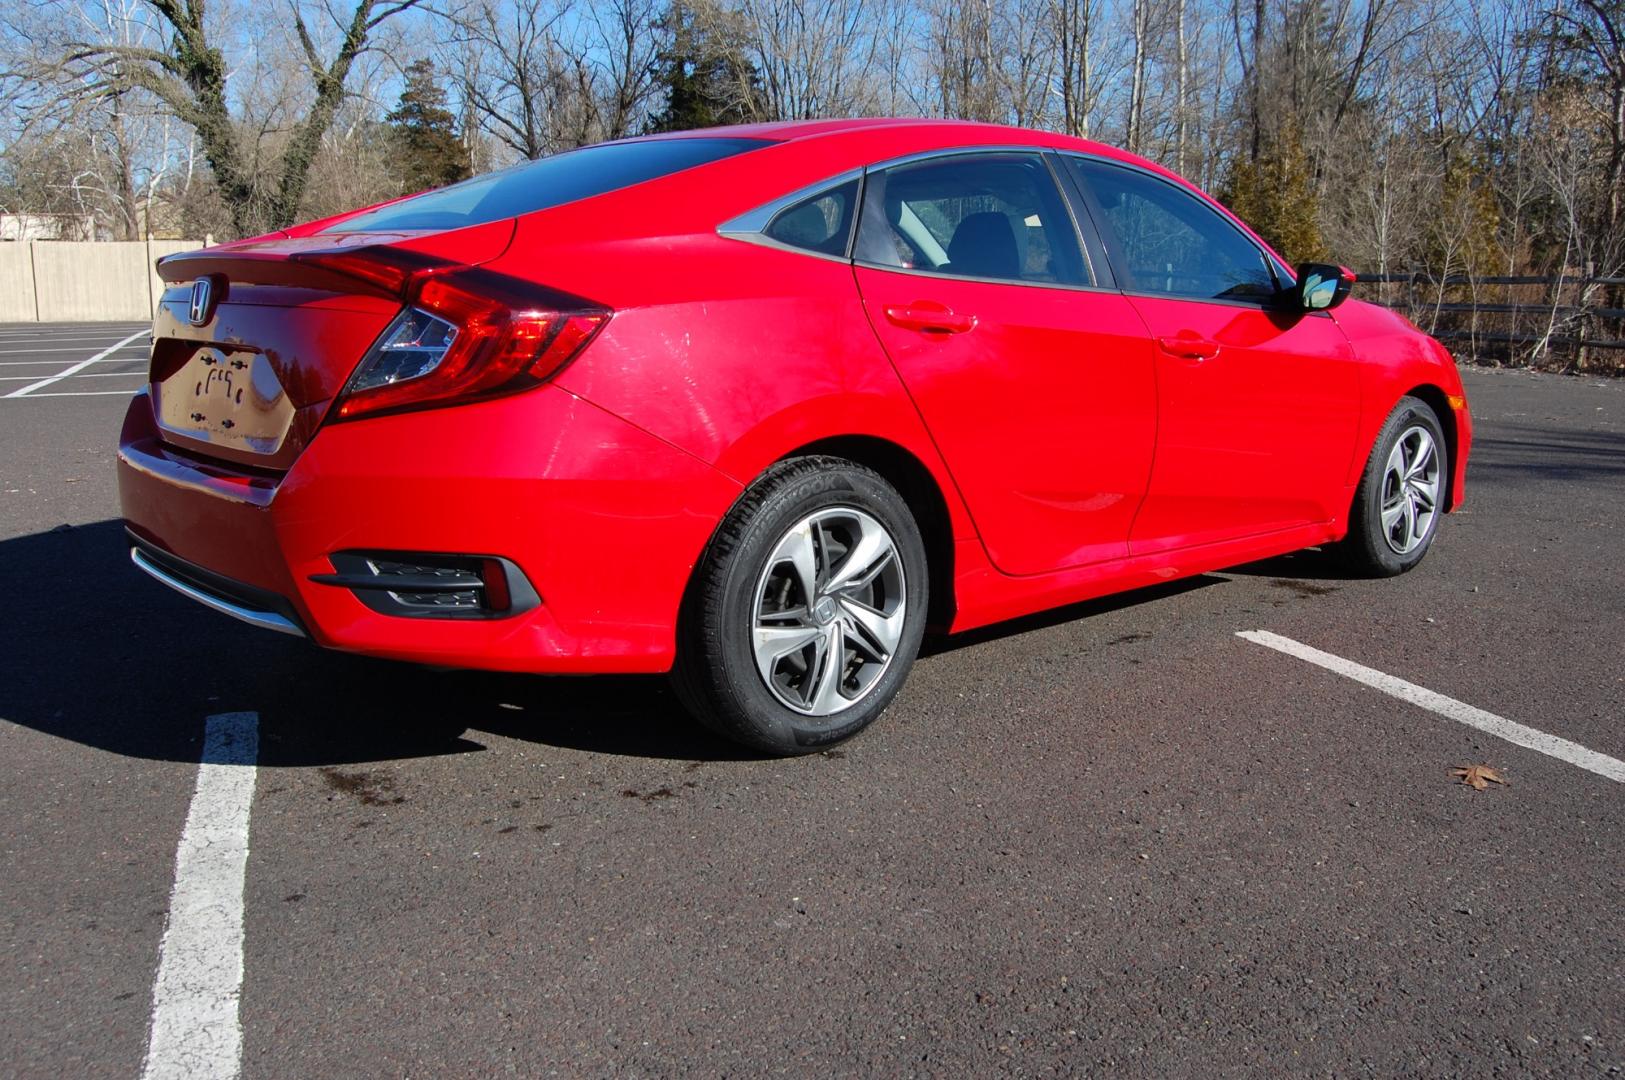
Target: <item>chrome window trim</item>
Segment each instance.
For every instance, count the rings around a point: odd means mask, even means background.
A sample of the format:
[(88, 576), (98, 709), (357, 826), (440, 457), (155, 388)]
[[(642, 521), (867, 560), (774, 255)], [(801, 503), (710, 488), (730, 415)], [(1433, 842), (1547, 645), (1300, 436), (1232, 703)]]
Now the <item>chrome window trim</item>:
[(1019, 153), (1040, 156), (1054, 148), (1043, 146), (1011, 144), (990, 145), (938, 148), (908, 154), (870, 164), (865, 171), (883, 171), (937, 158), (962, 156), (974, 154)]
[(852, 265), (880, 271), (952, 281), (1094, 293), (1120, 293), (1117, 287), (1099, 285), (1086, 241), (1048, 155), (1054, 148), (1041, 146), (1001, 144), (997, 145), (943, 148), (922, 151), (875, 163), (864, 169), (865, 173), (880, 172), (941, 158), (953, 158), (976, 154), (1020, 154), (1037, 157), (1043, 165), (1065, 210), (1086, 271), (1091, 279), (1091, 284), (1075, 284), (965, 275), (878, 263), (856, 257), (856, 241), (862, 218), (861, 209), (867, 194), (866, 187), (860, 194), (860, 209), (849, 248)]
[(851, 265), (869, 270), (950, 281), (1029, 288), (1050, 289), (1076, 292), (1120, 294), (1121, 290), (1113, 287), (1001, 278), (993, 278), (954, 274), (913, 268), (906, 268), (866, 261), (853, 258)]
[(844, 266), (852, 265), (851, 257), (843, 255), (834, 255), (788, 244), (757, 232), (723, 232), (719, 227), (718, 234), (726, 239), (744, 242), (779, 251), (835, 263)]
[[(866, 194), (866, 179), (869, 173), (938, 158), (987, 153), (1020, 153), (1042, 156), (1054, 149), (1049, 147), (1013, 144), (936, 148), (912, 153), (854, 168), (810, 184), (746, 211), (718, 225), (715, 230), (719, 236), (781, 251), (848, 265), (877, 266), (854, 258), (856, 241)], [(791, 245), (767, 236), (765, 231), (779, 213), (804, 200), (854, 180), (859, 180), (859, 191), (844, 255), (838, 256)], [(999, 284), (1020, 284), (1094, 291), (1118, 291), (1096, 285), (1064, 285), (934, 274), (929, 275), (955, 280), (984, 281)], [(1083, 260), (1092, 280), (1099, 280), (1074, 220), (1074, 234), (1083, 250)], [(883, 269), (911, 272), (902, 268), (879, 266)], [(1065, 193), (1057, 191), (1066, 203)]]
[[(863, 181), (865, 170), (859, 166), (786, 194), (726, 221), (716, 227), (717, 234), (725, 238), (743, 241), (778, 250), (849, 265), (863, 199)], [(779, 214), (801, 202), (854, 181), (859, 183), (844, 255), (833, 255), (785, 243), (767, 235), (766, 231)]]

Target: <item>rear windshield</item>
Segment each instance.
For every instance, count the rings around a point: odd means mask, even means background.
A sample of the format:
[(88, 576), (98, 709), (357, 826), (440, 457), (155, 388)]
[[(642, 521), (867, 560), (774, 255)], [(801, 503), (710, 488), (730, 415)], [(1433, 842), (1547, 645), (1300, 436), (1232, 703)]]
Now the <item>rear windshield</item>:
[(407, 199), (331, 225), (323, 232), (379, 232), (456, 229), (522, 215), (612, 191), (767, 145), (767, 141), (743, 138), (697, 138), (693, 137), (599, 144), (521, 164)]

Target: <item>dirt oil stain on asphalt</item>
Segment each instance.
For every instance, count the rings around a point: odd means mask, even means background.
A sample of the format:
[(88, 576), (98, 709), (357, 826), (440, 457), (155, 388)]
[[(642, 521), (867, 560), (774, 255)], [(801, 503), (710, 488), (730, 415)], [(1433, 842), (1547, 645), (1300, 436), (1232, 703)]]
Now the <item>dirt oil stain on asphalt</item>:
[(364, 805), (373, 806), (399, 805), (407, 801), (405, 797), (396, 793), (394, 778), (386, 773), (361, 771), (347, 772), (335, 767), (320, 767), (318, 771), (330, 789), (336, 792), (352, 796)]

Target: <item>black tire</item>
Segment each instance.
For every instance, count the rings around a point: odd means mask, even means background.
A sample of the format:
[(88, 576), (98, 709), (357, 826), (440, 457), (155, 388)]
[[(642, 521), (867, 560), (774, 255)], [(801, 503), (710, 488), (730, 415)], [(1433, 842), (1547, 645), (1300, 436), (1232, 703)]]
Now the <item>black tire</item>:
[[(1401, 399), (1380, 430), (1351, 505), (1349, 532), (1335, 550), (1352, 574), (1385, 578), (1407, 572), (1421, 562), (1430, 548), (1444, 514), (1450, 478), (1449, 450), (1440, 422), (1431, 407), (1420, 399), (1408, 396)], [(1395, 526), (1401, 537), (1397, 543), (1383, 521), (1385, 496), (1392, 507), (1394, 491), (1390, 490), (1388, 463), (1397, 443), (1419, 428), (1431, 438), (1436, 458), (1436, 494), (1433, 511), (1426, 521), (1425, 529), (1417, 529), (1414, 535), (1405, 535), (1403, 521)], [(1414, 539), (1414, 546), (1404, 548)]]
[[(909, 672), (923, 636), (928, 604), (927, 556), (917, 525), (903, 497), (878, 473), (850, 461), (828, 456), (806, 456), (778, 462), (746, 490), (719, 526), (696, 569), (679, 622), (677, 657), (672, 681), (679, 698), (696, 718), (719, 734), (757, 750), (777, 755), (796, 755), (819, 751), (854, 736), (877, 718), (893, 698)], [(763, 596), (759, 592), (775, 552), (810, 515), (856, 509), (884, 528), (901, 566), (901, 581), (892, 587), (903, 603), (901, 635), (885, 662), (856, 659), (855, 664), (876, 663), (878, 669), (852, 704), (825, 716), (807, 715), (783, 704), (759, 668), (753, 646)], [(827, 554), (820, 556), (839, 570), (841, 565)]]

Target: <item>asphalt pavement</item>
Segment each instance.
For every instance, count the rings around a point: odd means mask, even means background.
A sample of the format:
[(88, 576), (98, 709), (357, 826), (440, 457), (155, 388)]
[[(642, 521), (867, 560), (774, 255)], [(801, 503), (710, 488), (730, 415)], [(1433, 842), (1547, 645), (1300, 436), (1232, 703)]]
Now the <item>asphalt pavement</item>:
[[(697, 730), (659, 678), (568, 679), (427, 672), (333, 653), (234, 623), (168, 591), (131, 567), (117, 517), (113, 451), (140, 344), (63, 375), (139, 327), (0, 327), (0, 356), (18, 376), (0, 389), (0, 1076), (137, 1077), (154, 1034), (155, 979), (208, 717), (252, 712), (259, 731), (241, 915), (240, 1063), (244, 1077), (569, 1076), (1582, 1076), (1625, 1072), (1625, 785), (1236, 635), (1264, 629), (1615, 759), (1625, 757), (1625, 382), (1475, 369), (1464, 373), (1478, 428), (1466, 507), (1449, 518), (1423, 566), (1399, 580), (1348, 581), (1318, 552), (1302, 553), (932, 642), (897, 702), (872, 730), (838, 750), (794, 761), (758, 760)], [(1450, 771), (1489, 764), (1508, 782), (1473, 791)]]

